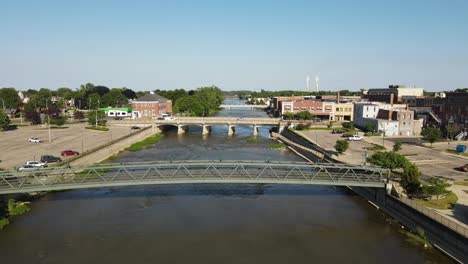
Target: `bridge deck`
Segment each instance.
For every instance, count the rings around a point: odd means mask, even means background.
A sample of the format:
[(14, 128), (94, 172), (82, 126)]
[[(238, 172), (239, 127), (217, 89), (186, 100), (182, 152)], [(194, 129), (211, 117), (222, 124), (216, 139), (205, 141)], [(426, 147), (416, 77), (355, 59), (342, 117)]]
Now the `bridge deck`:
[(165, 161), (161, 162), (121, 164), (105, 164), (86, 167), (67, 167), (45, 168), (27, 172), (5, 171), (0, 173), (0, 194), (19, 193), (86, 188), (139, 185), (163, 184), (202, 183), (254, 183), (277, 184), (304, 184), (371, 187), (384, 188), (384, 181), (389, 174), (388, 170), (375, 167), (351, 166), (335, 164), (319, 164), (261, 161), (257, 162), (247, 161)]

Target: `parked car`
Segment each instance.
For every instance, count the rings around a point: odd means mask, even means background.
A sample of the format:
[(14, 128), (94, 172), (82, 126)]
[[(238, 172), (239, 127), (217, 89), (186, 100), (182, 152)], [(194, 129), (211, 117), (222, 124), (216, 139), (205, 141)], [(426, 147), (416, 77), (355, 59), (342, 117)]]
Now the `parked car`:
[(334, 134), (342, 134), (345, 132), (342, 130), (337, 130), (333, 129), (331, 133)]
[(24, 171), (31, 171), (39, 169), (41, 167), (38, 167), (30, 165), (22, 165), (22, 166), (17, 168), (17, 171), (21, 172)]
[(48, 166), (47, 163), (48, 162), (36, 161), (27, 161), (24, 165), (32, 166), (37, 167), (46, 167)]
[(132, 126), (131, 129), (135, 130), (136, 129), (140, 129), (140, 127), (136, 126)]
[(61, 156), (70, 156), (79, 155), (80, 153), (76, 151), (70, 150), (65, 150), (61, 152)]
[(344, 138), (348, 138), (354, 136), (352, 134), (346, 133), (341, 136)]
[(42, 141), (42, 139), (35, 137), (30, 137), (28, 141), (32, 143), (41, 143)]
[(62, 160), (61, 158), (50, 155), (42, 155), (40, 160), (43, 162), (49, 163), (50, 162), (61, 162)]
[(468, 164), (466, 164), (464, 165), (456, 168), (456, 170), (458, 170), (464, 172), (468, 172)]
[(347, 140), (352, 141), (361, 141), (362, 139), (362, 137), (355, 135), (354, 136), (348, 137)]

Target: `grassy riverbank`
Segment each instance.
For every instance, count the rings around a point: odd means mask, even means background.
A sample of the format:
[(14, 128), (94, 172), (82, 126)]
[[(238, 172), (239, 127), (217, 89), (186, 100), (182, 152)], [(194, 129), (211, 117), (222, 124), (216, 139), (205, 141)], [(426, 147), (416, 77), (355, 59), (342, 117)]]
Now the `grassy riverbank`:
[(281, 149), (286, 148), (286, 145), (285, 145), (281, 143), (273, 143), (269, 145), (271, 147), (269, 148), (276, 149)]
[(427, 207), (437, 209), (452, 209), (458, 201), (458, 197), (452, 192), (440, 199), (434, 199), (426, 201), (424, 200), (415, 200), (419, 203)]
[(147, 147), (160, 141), (163, 137), (163, 135), (161, 134), (156, 134), (154, 135), (149, 137), (141, 141), (135, 143), (125, 149), (125, 150), (132, 151), (132, 152), (141, 150)]
[(28, 206), (29, 202), (16, 201), (13, 199), (9, 199), (7, 203), (3, 204), (3, 208), (1, 208), (2, 213), (0, 216), (0, 230), (4, 228), (9, 224), (10, 224), (12, 217), (18, 216), (30, 211), (30, 207)]

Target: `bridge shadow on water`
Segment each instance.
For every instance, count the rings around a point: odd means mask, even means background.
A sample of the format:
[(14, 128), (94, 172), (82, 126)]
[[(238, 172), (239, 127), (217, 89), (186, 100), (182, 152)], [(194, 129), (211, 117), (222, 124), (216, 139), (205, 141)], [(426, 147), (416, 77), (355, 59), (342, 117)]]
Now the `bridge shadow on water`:
[(140, 186), (112, 187), (50, 192), (52, 193), (42, 198), (48, 200), (65, 200), (98, 199), (120, 198), (133, 197), (145, 197), (196, 196), (218, 196), (231, 197), (254, 198), (264, 195), (275, 196), (287, 195), (290, 196), (340, 196), (344, 195), (351, 196), (357, 196), (353, 192), (343, 187), (308, 185), (283, 185), (261, 184), (173, 184), (169, 185), (152, 185)]

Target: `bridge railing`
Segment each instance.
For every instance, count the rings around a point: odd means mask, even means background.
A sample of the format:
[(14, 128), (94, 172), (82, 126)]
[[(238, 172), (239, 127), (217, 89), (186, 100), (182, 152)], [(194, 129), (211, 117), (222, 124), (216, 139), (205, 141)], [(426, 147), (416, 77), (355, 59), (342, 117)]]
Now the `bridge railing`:
[(106, 164), (84, 167), (65, 167), (47, 168), (24, 172), (8, 171), (0, 172), (0, 194), (83, 188), (150, 184), (187, 183), (268, 183), (295, 184), (312, 184), (361, 186), (372, 187), (384, 187), (384, 181), (387, 176), (388, 171), (377, 167), (370, 167), (350, 166), (331, 164), (316, 164), (266, 161), (259, 162), (251, 161), (166, 161), (162, 162), (117, 164)]

